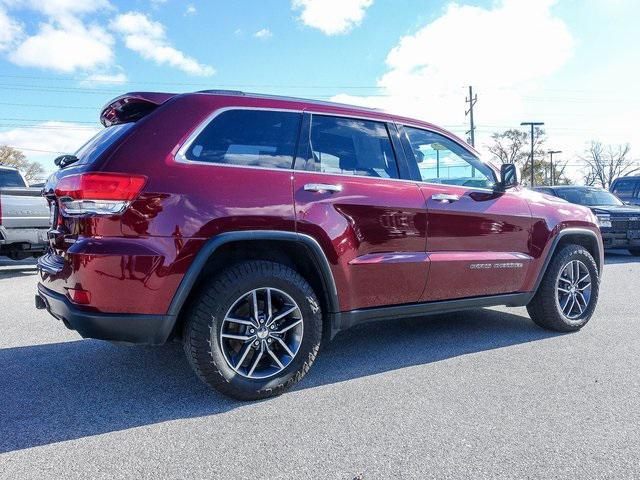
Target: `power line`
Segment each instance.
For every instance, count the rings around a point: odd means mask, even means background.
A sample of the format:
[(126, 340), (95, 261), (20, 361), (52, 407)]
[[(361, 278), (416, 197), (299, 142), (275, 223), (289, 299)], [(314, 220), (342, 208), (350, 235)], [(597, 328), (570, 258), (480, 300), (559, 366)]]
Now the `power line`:
[(14, 118), (0, 118), (0, 121), (16, 121), (39, 122), (55, 122), (68, 123), (83, 124), (100, 125), (99, 121), (86, 121), (66, 120), (44, 119), (36, 119)]
[(58, 105), (36, 104), (13, 103), (5, 102), (0, 102), (0, 105), (26, 107), (33, 108), (31, 107), (48, 108), (73, 109), (85, 109), (96, 110), (95, 107), (84, 106), (64, 105)]
[(46, 150), (40, 149), (36, 149), (10, 145), (1, 144), (0, 142), (0, 146), (6, 146), (13, 149), (20, 150), (38, 152), (46, 153), (61, 154), (66, 152), (58, 151)]

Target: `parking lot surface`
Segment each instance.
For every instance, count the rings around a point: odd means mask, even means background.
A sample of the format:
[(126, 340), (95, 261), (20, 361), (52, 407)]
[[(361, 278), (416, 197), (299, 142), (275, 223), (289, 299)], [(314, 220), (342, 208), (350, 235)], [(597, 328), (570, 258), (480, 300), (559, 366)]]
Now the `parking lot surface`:
[(599, 305), (590, 323), (580, 333), (558, 334), (541, 330), (528, 319), (525, 308), (497, 308), (364, 325), (342, 333), (323, 351), (306, 378), (293, 391), (274, 399), (250, 403), (236, 402), (211, 391), (192, 374), (178, 344), (161, 347), (130, 347), (83, 339), (44, 312), (33, 308), (36, 277), (32, 262), (0, 261), (0, 478), (180, 478), (351, 479), (360, 474), (365, 479), (412, 478), (640, 478), (640, 260), (621, 252), (607, 255)]

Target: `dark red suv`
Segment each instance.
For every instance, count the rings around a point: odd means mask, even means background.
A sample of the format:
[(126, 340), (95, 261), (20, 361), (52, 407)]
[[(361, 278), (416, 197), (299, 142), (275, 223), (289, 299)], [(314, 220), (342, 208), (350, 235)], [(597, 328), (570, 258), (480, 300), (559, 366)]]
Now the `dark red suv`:
[(579, 330), (590, 319), (596, 305), (603, 259), (602, 242), (595, 217), (589, 209), (521, 188), (516, 167), (504, 164), (500, 172), (460, 139), (434, 125), (369, 109), (305, 100), (234, 92), (204, 91), (190, 94), (130, 93), (114, 99), (100, 114), (105, 129), (73, 155), (57, 158), (60, 169), (48, 179), (44, 191), (51, 208), (50, 250), (39, 262), (40, 281), (35, 303), (84, 337), (130, 343), (161, 344), (173, 339), (182, 341), (188, 360), (204, 382), (235, 398), (256, 399), (280, 393), (303, 378), (323, 343), (341, 330), (362, 322), (497, 305), (526, 306), (533, 320), (542, 327), (563, 331)]

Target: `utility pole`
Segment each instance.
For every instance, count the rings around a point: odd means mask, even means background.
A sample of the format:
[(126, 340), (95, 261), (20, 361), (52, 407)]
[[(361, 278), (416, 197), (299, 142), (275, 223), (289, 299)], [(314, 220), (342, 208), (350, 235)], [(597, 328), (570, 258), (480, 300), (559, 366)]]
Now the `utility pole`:
[(521, 126), (531, 126), (531, 157), (530, 155), (531, 163), (531, 187), (533, 187), (535, 183), (534, 176), (534, 129), (536, 126), (540, 126), (544, 125), (544, 122), (521, 122)]
[[(465, 116), (469, 115), (470, 119), (470, 130), (466, 133), (470, 135), (470, 141), (471, 145), (475, 148), (475, 133), (474, 114), (473, 109), (477, 101), (477, 93), (474, 97), (472, 86), (469, 86), (469, 97), (465, 99), (465, 104), (468, 103), (469, 105), (469, 109), (465, 111)], [(475, 169), (476, 168), (472, 167), (472, 177), (475, 177)]]
[(553, 155), (562, 153), (562, 151), (556, 151), (552, 150), (548, 152), (550, 155), (550, 165), (551, 171), (550, 178), (551, 186), (553, 186), (555, 182), (554, 174), (555, 174), (554, 166), (553, 161)]
[(475, 133), (474, 114), (473, 109), (477, 101), (477, 93), (474, 97), (473, 93), (472, 86), (469, 86), (469, 97), (465, 99), (465, 103), (469, 103), (469, 109), (465, 111), (465, 116), (469, 115), (470, 119), (470, 130), (465, 133), (470, 134), (470, 142), (473, 147), (475, 147)]

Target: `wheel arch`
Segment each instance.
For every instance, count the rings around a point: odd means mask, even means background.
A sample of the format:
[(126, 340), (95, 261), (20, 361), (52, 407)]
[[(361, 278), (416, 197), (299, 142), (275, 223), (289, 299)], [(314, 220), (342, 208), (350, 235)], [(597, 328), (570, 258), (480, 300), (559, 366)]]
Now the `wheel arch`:
[(555, 237), (536, 280), (532, 293), (536, 293), (544, 276), (551, 260), (557, 251), (564, 246), (570, 244), (576, 244), (585, 247), (593, 257), (596, 263), (599, 274), (601, 276), (604, 263), (604, 253), (602, 243), (595, 232), (586, 228), (566, 228), (558, 232)]
[[(339, 302), (337, 290), (331, 269), (327, 258), (319, 243), (311, 236), (294, 232), (278, 231), (249, 230), (223, 233), (212, 238), (201, 248), (183, 278), (175, 293), (167, 313), (175, 320), (167, 333), (167, 337), (174, 335), (182, 323), (181, 315), (189, 299), (203, 279), (229, 265), (244, 260), (268, 260), (282, 263), (295, 269), (308, 281), (316, 293), (326, 315), (339, 311)], [(330, 327), (328, 320), (325, 327)]]

